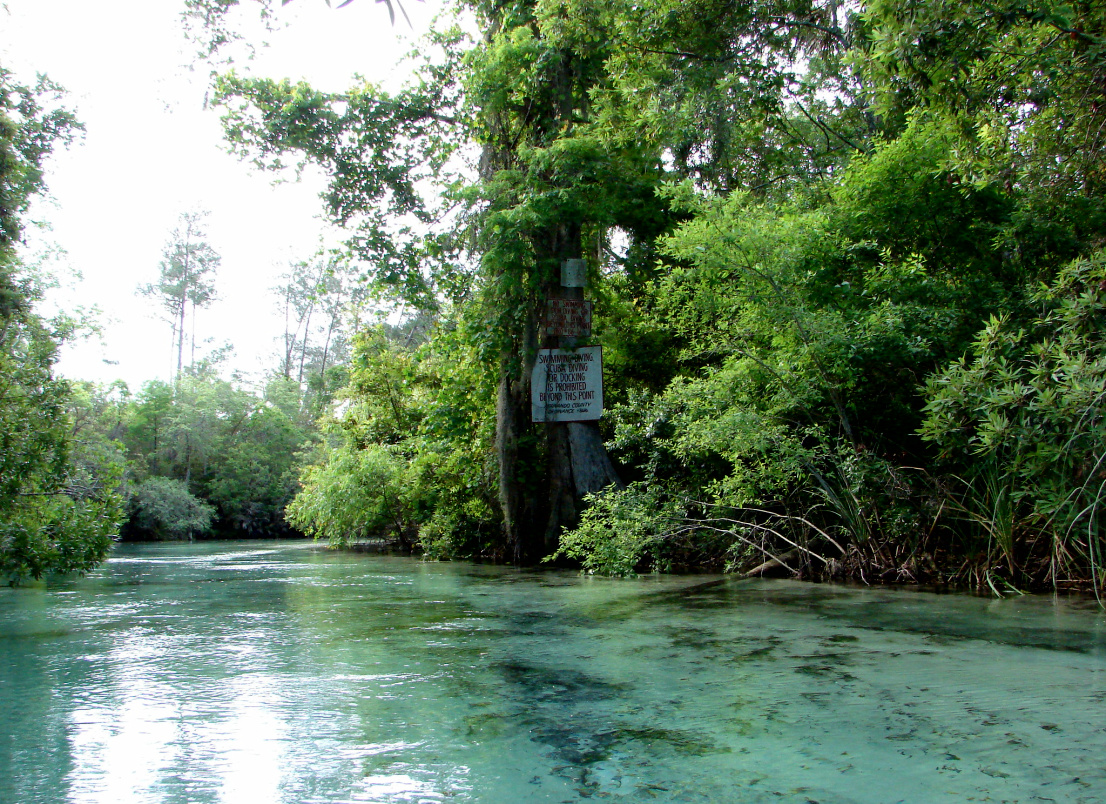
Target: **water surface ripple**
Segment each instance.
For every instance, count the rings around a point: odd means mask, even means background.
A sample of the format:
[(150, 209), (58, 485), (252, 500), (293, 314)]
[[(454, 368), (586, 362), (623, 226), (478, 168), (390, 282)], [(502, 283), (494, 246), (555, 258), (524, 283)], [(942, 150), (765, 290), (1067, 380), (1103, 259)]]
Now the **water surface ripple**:
[(86, 579), (0, 591), (0, 804), (303, 804), (349, 802), (573, 802), (591, 798), (644, 802), (1106, 802), (1106, 619), (1093, 601), (1040, 597), (997, 600), (905, 590), (867, 589), (706, 576), (597, 579), (559, 571), (542, 572), (329, 552), (311, 543), (236, 543), (120, 546), (106, 565)]

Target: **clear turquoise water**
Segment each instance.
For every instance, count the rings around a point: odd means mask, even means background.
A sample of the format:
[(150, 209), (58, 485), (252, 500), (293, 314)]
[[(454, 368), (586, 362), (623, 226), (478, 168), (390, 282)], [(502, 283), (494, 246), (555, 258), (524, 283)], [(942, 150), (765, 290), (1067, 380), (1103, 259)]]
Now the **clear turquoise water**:
[(108, 564), (87, 579), (0, 591), (0, 802), (301, 804), (311, 802), (561, 802), (601, 799), (651, 802), (1106, 802), (1106, 621), (1094, 601), (1024, 598), (999, 601), (964, 596), (701, 576), (610, 580), (547, 572), (334, 553), (303, 543), (121, 546)]

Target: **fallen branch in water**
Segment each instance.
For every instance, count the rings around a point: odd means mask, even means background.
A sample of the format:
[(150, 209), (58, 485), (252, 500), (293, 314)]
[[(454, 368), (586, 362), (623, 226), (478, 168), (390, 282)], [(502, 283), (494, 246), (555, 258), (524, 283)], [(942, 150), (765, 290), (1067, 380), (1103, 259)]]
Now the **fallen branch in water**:
[(754, 568), (744, 573), (743, 577), (748, 578), (761, 576), (772, 569), (781, 568), (787, 569), (789, 572), (796, 573), (788, 566), (784, 562), (798, 556), (799, 550), (792, 550), (777, 558), (771, 558)]

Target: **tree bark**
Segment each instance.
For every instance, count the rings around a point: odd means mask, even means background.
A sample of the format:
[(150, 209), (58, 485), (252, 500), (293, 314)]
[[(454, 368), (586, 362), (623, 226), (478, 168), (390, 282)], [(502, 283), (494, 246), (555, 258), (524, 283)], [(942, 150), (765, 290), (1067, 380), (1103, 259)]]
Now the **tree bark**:
[(530, 376), (537, 351), (536, 322), (531, 316), (521, 333), (519, 353), (506, 354), (502, 357), (496, 411), (496, 448), (499, 471), (499, 499), (503, 521), (503, 531), (509, 560), (517, 564), (524, 564), (536, 559), (532, 536), (541, 517), (541, 504), (533, 493), (533, 477), (537, 470), (541, 457), (534, 448), (534, 438), (526, 438), (530, 431)]
[(624, 486), (606, 450), (597, 422), (565, 422), (570, 448), (570, 466), (577, 499), (581, 499), (587, 495), (599, 492), (611, 486), (620, 489)]

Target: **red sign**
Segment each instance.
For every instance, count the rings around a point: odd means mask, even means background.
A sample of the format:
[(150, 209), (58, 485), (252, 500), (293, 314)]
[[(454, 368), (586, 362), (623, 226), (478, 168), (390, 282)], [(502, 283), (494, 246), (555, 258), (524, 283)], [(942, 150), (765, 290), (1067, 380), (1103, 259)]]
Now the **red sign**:
[(591, 335), (592, 305), (591, 301), (570, 299), (548, 299), (543, 326), (544, 330), (547, 335), (574, 337), (585, 337)]

